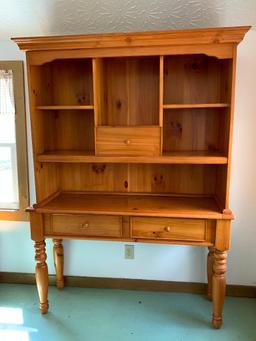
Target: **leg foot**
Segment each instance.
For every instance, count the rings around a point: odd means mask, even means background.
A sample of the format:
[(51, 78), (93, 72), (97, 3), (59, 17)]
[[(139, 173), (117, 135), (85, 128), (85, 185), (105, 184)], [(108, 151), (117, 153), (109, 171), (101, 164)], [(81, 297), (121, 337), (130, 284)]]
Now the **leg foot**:
[(213, 317), (212, 322), (212, 326), (216, 329), (220, 329), (222, 325), (222, 318), (220, 319), (216, 319), (218, 318)]
[(212, 300), (212, 284), (213, 268), (214, 254), (215, 248), (213, 247), (209, 247), (209, 250), (207, 258), (207, 273), (208, 281), (207, 296), (210, 301)]
[(53, 239), (53, 255), (54, 263), (56, 274), (56, 284), (57, 288), (61, 289), (64, 288), (64, 278), (63, 274), (64, 262), (64, 253), (63, 249), (62, 240), (60, 239)]
[(45, 241), (43, 240), (41, 241), (36, 241), (35, 244), (35, 254), (36, 266), (35, 270), (36, 276), (36, 281), (39, 298), (40, 304), (39, 306), (42, 314), (46, 314), (48, 311), (48, 269), (46, 261), (47, 255), (46, 257), (45, 246)]
[(222, 313), (224, 302), (226, 286), (225, 274), (226, 270), (227, 253), (228, 252), (224, 251), (215, 250), (214, 256), (213, 271), (212, 291), (213, 307), (213, 315), (212, 324), (214, 328), (220, 328), (222, 324)]

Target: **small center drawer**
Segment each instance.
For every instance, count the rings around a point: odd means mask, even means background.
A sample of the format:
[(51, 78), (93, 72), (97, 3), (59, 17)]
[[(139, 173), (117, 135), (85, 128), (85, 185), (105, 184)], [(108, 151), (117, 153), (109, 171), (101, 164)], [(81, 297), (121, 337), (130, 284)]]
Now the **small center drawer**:
[(156, 156), (160, 154), (160, 128), (155, 126), (156, 127), (107, 127), (97, 127), (96, 132), (96, 145), (97, 155), (101, 155), (138, 156)]
[(192, 241), (198, 241), (198, 242), (206, 240), (206, 221), (199, 219), (185, 219), (163, 218), (132, 217), (131, 220), (132, 233), (132, 237), (136, 238), (159, 239), (177, 240)]
[(109, 237), (121, 237), (122, 233), (122, 217), (118, 216), (77, 215), (63, 215), (53, 214), (50, 218), (50, 226), (48, 226), (46, 233), (50, 234), (51, 232), (54, 234), (81, 236)]

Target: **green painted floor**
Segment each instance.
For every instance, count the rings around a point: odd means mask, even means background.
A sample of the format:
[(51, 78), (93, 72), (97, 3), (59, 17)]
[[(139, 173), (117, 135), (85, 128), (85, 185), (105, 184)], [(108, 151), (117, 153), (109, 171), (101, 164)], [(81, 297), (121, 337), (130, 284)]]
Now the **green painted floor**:
[(98, 289), (72, 288), (68, 287), (63, 290), (59, 290), (54, 287), (49, 288), (50, 312), (46, 315), (41, 315), (38, 309), (37, 294), (35, 286), (29, 285), (0, 284), (0, 341), (29, 341), (34, 340), (57, 341), (131, 341), (177, 341), (193, 340), (200, 341), (222, 340), (243, 341), (249, 340), (256, 341), (256, 299), (226, 297), (224, 313), (224, 324), (221, 330), (212, 330), (210, 322), (212, 310), (211, 303), (203, 296), (190, 294)]

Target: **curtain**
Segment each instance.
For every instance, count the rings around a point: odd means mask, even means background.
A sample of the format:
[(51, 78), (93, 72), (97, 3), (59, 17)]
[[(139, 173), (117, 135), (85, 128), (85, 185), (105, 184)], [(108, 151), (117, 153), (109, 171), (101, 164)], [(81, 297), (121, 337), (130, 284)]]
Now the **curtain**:
[(13, 88), (13, 74), (12, 70), (0, 70), (0, 115), (5, 114), (14, 115), (15, 113), (14, 93)]

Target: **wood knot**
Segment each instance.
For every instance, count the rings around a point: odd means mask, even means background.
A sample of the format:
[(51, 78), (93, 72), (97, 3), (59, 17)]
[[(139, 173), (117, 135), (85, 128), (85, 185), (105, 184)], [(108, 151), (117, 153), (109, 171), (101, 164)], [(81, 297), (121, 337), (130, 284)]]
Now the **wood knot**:
[(94, 164), (92, 165), (92, 169), (95, 173), (100, 174), (98, 173), (103, 173), (105, 171), (106, 167), (106, 165), (104, 164)]
[(181, 123), (177, 122), (173, 122), (172, 120), (171, 125), (171, 129), (175, 132), (173, 133), (177, 136), (181, 136), (182, 134), (182, 127)]
[(131, 44), (132, 42), (132, 38), (129, 36), (125, 38), (126, 43)]
[(86, 97), (83, 95), (78, 95), (77, 98), (77, 102), (81, 105), (85, 103), (86, 103)]
[(122, 104), (121, 100), (117, 100), (116, 103), (116, 105), (117, 109), (121, 109), (122, 105)]

